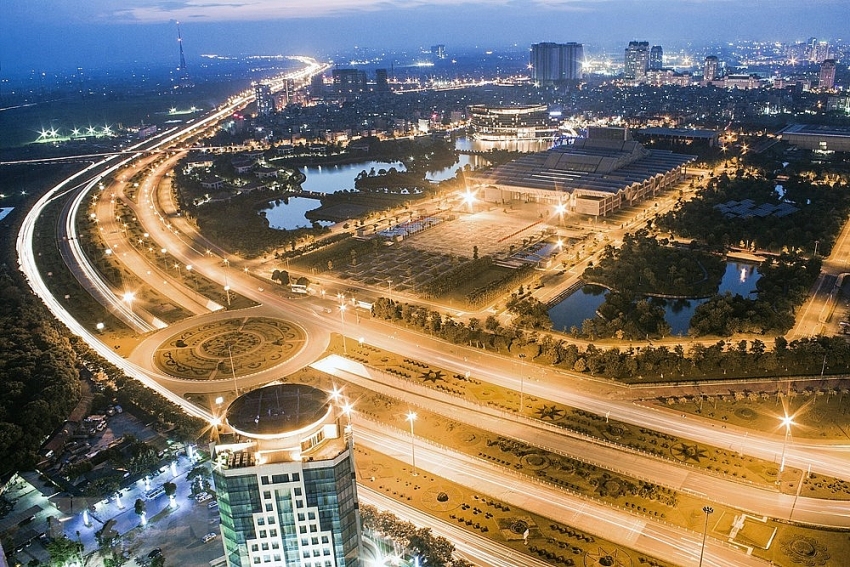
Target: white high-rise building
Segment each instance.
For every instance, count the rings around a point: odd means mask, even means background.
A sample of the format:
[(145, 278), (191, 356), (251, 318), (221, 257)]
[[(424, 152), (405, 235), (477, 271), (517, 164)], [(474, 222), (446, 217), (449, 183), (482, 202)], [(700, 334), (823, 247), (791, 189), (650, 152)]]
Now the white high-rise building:
[(352, 447), (327, 393), (307, 385), (288, 383), (259, 388), (237, 398), (226, 411), (225, 422), (233, 432), (230, 441), (212, 444), (213, 476), (220, 515), (222, 540), (228, 567), (358, 567), (361, 531)]
[(631, 41), (625, 51), (624, 72), (624, 79), (642, 82), (646, 80), (649, 67), (650, 53), (649, 43), (645, 41)]

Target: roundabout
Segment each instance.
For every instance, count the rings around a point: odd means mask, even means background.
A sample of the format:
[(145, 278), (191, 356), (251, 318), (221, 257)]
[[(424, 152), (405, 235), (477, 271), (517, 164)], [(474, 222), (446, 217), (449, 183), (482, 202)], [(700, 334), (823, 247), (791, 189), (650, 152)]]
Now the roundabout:
[(207, 381), (226, 380), (248, 376), (274, 368), (288, 361), (300, 351), (306, 340), (306, 334), (302, 328), (291, 322), (269, 317), (255, 316), (241, 316), (228, 318), (197, 324), (170, 336), (158, 345), (153, 355), (155, 368), (172, 378), (195, 381)]

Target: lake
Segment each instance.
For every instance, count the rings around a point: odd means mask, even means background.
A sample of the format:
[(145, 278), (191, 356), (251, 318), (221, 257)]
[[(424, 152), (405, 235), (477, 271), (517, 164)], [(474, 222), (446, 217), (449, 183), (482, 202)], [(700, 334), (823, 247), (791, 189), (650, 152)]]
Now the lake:
[[(607, 289), (597, 286), (588, 285), (581, 288), (551, 308), (548, 313), (555, 330), (567, 330), (574, 326), (580, 329), (584, 320), (596, 316), (596, 311), (603, 302), (607, 293)], [(723, 294), (727, 292), (744, 296), (755, 296), (756, 283), (760, 277), (755, 264), (731, 261), (726, 263), (726, 269), (721, 281), (718, 293)], [(665, 307), (665, 318), (670, 326), (673, 335), (684, 335), (688, 333), (690, 320), (696, 308), (708, 299), (665, 299), (653, 298), (652, 301)]]

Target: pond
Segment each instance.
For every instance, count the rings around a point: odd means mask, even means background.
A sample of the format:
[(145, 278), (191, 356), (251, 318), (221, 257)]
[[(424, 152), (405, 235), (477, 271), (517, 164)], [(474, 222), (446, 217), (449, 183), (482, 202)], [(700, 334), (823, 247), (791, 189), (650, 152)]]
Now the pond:
[[(596, 311), (604, 301), (607, 290), (598, 286), (587, 285), (581, 288), (551, 308), (548, 312), (554, 329), (568, 332), (574, 326), (580, 329), (584, 319), (596, 317)], [(721, 281), (718, 293), (723, 294), (727, 292), (744, 296), (755, 296), (756, 283), (760, 277), (755, 264), (731, 261), (726, 263), (726, 269)], [(690, 320), (698, 306), (708, 299), (685, 299), (667, 300), (653, 297), (652, 301), (665, 308), (665, 318), (670, 326), (673, 335), (684, 335), (688, 333)]]
[[(332, 193), (336, 191), (353, 189), (355, 177), (362, 171), (386, 169), (393, 167), (400, 171), (406, 170), (404, 164), (397, 162), (368, 161), (359, 163), (329, 166), (315, 166), (299, 168), (307, 177), (301, 189), (319, 193)], [(318, 200), (309, 198), (289, 197), (272, 203), (270, 207), (261, 211), (266, 214), (272, 228), (289, 230), (301, 227), (309, 227), (312, 223), (304, 216), (307, 211), (318, 208), (320, 204)], [(456, 170), (469, 164), (474, 167), (483, 160), (478, 156), (460, 155), (457, 163), (445, 168), (429, 172), (425, 177), (432, 182), (437, 182), (454, 177)], [(326, 225), (332, 223), (320, 223)]]
[[(373, 168), (375, 172), (393, 167), (400, 171), (407, 170), (402, 162), (387, 162), (371, 160), (357, 163), (325, 166), (307, 166), (298, 168), (307, 176), (301, 187), (306, 191), (329, 194), (342, 190), (353, 190), (356, 176), (362, 171), (370, 172)], [(312, 223), (303, 216), (308, 211), (319, 207), (320, 203), (316, 200), (304, 198), (290, 197), (285, 200), (279, 200), (263, 211), (269, 220), (271, 228), (282, 229), (294, 229), (300, 227), (308, 227)], [(458, 162), (448, 167), (428, 172), (425, 179), (435, 183), (454, 177), (457, 169), (469, 165), (473, 168), (488, 164), (486, 160), (476, 155), (460, 154), (458, 158)], [(481, 146), (479, 142), (465, 138), (461, 138), (456, 141), (456, 149), (489, 149)], [(492, 147), (498, 147), (493, 143), (488, 143)]]
[(305, 182), (301, 184), (302, 190), (328, 194), (343, 190), (353, 190), (356, 176), (364, 170), (368, 173), (372, 168), (376, 171), (393, 167), (400, 171), (405, 171), (405, 166), (399, 162), (366, 161), (352, 164), (301, 167), (300, 169), (306, 176)]
[[(261, 211), (267, 218), (271, 228), (282, 230), (292, 230), (298, 228), (310, 227), (313, 223), (305, 217), (305, 212), (318, 208), (320, 204), (319, 200), (310, 198), (291, 196), (286, 198), (276, 200), (271, 202), (270, 207)], [(320, 221), (319, 224), (323, 226), (329, 226), (334, 223)]]

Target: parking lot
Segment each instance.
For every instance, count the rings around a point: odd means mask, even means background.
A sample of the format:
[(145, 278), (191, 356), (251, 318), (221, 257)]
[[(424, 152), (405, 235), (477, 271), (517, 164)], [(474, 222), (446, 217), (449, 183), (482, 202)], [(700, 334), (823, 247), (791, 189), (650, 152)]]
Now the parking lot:
[[(147, 565), (152, 550), (160, 547), (167, 566), (189, 565), (202, 566), (224, 555), (219, 532), (219, 516), (212, 493), (201, 502), (192, 496), (192, 486), (186, 475), (198, 464), (182, 453), (172, 460), (167, 460), (146, 480), (142, 479), (122, 488), (118, 493), (99, 499), (57, 493), (55, 487), (36, 472), (27, 473), (12, 482), (3, 497), (10, 505), (0, 519), (0, 534), (14, 546), (6, 550), (16, 563), (24, 565), (33, 560), (48, 564), (47, 538), (64, 536), (83, 545), (87, 566), (97, 567), (104, 564), (99, 554), (96, 533), (107, 526), (120, 535), (116, 547), (128, 561), (125, 565)], [(93, 449), (106, 447), (128, 433), (142, 439), (164, 441), (156, 432), (126, 413), (110, 417), (107, 428), (91, 441)], [(173, 507), (161, 487), (168, 481), (177, 485)], [(138, 498), (146, 503), (146, 523), (135, 513), (134, 504)], [(203, 538), (211, 533), (216, 535), (204, 543)]]

